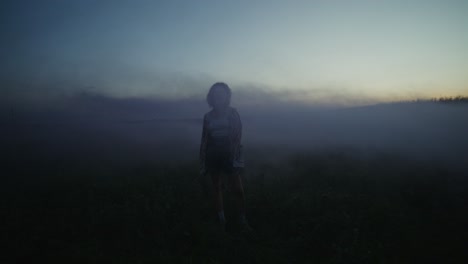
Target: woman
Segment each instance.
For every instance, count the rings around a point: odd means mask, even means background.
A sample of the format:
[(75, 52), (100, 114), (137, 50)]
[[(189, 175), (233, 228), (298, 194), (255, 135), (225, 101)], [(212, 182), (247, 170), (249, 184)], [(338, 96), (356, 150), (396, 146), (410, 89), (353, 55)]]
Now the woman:
[(200, 169), (202, 175), (208, 174), (211, 176), (214, 187), (215, 206), (218, 214), (218, 218), (224, 232), (226, 220), (225, 221), (222, 193), (222, 175), (226, 175), (232, 186), (236, 199), (239, 211), (239, 222), (242, 231), (252, 231), (245, 216), (245, 200), (242, 182), (240, 175), (240, 170), (245, 166), (241, 155), (242, 153), (241, 137), (242, 133), (242, 125), (239, 114), (236, 109), (230, 106), (231, 91), (227, 84), (219, 82), (212, 85), (207, 95), (207, 103), (213, 109), (204, 115), (200, 152)]

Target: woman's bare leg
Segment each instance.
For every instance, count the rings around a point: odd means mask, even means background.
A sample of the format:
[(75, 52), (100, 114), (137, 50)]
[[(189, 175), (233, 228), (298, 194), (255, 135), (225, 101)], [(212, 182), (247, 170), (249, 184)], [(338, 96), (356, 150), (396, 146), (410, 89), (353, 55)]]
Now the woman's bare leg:
[(215, 204), (215, 208), (219, 215), (222, 211), (224, 217), (223, 199), (222, 195), (221, 174), (218, 172), (211, 174), (213, 185), (213, 192)]
[(250, 233), (253, 231), (253, 230), (248, 223), (246, 216), (245, 201), (245, 196), (243, 187), (242, 180), (240, 173), (236, 172), (235, 172), (230, 178), (232, 182), (233, 193), (235, 194), (238, 207), (239, 211), (239, 223), (241, 227), (241, 232)]
[(234, 193), (238, 209), (241, 216), (245, 217), (245, 198), (243, 186), (241, 176), (238, 172), (236, 172), (228, 178), (232, 179), (231, 180), (231, 184), (233, 193)]

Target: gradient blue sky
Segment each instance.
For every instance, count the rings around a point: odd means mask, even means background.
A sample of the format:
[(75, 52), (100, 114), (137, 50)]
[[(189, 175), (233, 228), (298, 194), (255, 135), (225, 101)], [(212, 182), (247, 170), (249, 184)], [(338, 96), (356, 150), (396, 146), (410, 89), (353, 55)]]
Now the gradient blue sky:
[(9, 83), (25, 83), (24, 93), (50, 86), (45, 93), (53, 93), (54, 89), (81, 89), (85, 86), (113, 96), (184, 96), (205, 93), (208, 86), (214, 81), (223, 80), (233, 88), (262, 87), (265, 91), (288, 92), (293, 98), (295, 93), (304, 100), (317, 93), (340, 94), (390, 100), (401, 98), (462, 95), (468, 95), (468, 1), (259, 1), (70, 1), (2, 1), (0, 14), (2, 79)]

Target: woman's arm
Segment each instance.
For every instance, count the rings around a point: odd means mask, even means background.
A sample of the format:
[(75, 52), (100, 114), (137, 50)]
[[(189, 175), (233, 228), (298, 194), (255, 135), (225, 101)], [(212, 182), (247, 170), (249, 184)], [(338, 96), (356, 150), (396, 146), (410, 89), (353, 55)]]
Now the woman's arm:
[(241, 143), (242, 133), (242, 123), (239, 114), (235, 108), (234, 107), (232, 112), (231, 119), (232, 124), (231, 139), (231, 152), (230, 150), (231, 157), (231, 161), (236, 161), (239, 159)]
[(206, 150), (208, 137), (207, 120), (206, 114), (205, 114), (203, 119), (203, 123), (201, 140), (199, 156), (200, 174), (203, 175), (204, 175), (206, 171), (205, 168), (205, 164)]

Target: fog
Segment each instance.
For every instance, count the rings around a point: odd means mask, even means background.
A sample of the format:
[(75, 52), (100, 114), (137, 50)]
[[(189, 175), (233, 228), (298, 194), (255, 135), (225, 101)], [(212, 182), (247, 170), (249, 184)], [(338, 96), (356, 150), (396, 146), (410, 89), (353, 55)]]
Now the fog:
[[(2, 144), (7, 151), (3, 153), (13, 161), (28, 159), (47, 158), (58, 160), (72, 159), (122, 161), (197, 161), (203, 114), (210, 110), (202, 96), (179, 99), (137, 98), (115, 98), (96, 93), (82, 92), (71, 95), (59, 97), (42, 104), (2, 104)], [(371, 155), (377, 152), (387, 152), (414, 158), (443, 160), (453, 166), (461, 166), (468, 161), (468, 104), (445, 104), (433, 102), (410, 102), (351, 107), (336, 107), (311, 105), (282, 99), (278, 95), (261, 92), (240, 92), (233, 95), (232, 104), (239, 111), (243, 125), (243, 139), (246, 161), (258, 158), (278, 158), (302, 151), (344, 150), (361, 155)]]

